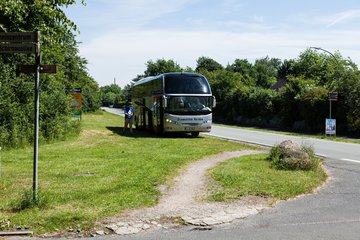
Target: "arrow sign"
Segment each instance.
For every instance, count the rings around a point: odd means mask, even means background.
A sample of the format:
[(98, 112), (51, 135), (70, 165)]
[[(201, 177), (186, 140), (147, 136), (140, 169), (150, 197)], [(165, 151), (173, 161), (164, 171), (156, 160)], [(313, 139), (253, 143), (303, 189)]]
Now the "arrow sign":
[(41, 65), (40, 68), (40, 73), (48, 73), (53, 74), (57, 72), (57, 66), (55, 65)]
[[(36, 72), (36, 66), (34, 65), (20, 65), (19, 68), (19, 72), (21, 73), (28, 74), (32, 74)], [(57, 66), (55, 65), (40, 65), (40, 73), (48, 73), (52, 74), (57, 72)]]
[(30, 42), (35, 42), (35, 33), (33, 32), (5, 32), (7, 33), (2, 32), (1, 34), (0, 32), (0, 42), (9, 42), (13, 43)]
[(0, 43), (0, 53), (35, 53), (36, 49), (36, 45), (31, 43), (17, 44)]

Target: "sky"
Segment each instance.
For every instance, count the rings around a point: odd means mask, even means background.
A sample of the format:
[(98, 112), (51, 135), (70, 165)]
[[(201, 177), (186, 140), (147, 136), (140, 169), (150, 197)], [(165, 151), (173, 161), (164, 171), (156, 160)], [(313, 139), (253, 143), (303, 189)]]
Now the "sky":
[(67, 16), (78, 26), (80, 33), (77, 37), (81, 56), (88, 60), (88, 69), (91, 76), (98, 82), (99, 86), (109, 85), (115, 83), (122, 88), (138, 75), (143, 74), (146, 69), (146, 62), (150, 60), (155, 61), (159, 59), (174, 60), (183, 68), (188, 67), (195, 68), (197, 59), (203, 56), (212, 58), (224, 66), (233, 63), (235, 59), (247, 59), (251, 62), (267, 56), (282, 59), (295, 59), (309, 47), (319, 47), (331, 52), (339, 51), (344, 58), (349, 58), (360, 66), (360, 2), (356, 0), (240, 0), (86, 0), (86, 7), (79, 2), (64, 9)]

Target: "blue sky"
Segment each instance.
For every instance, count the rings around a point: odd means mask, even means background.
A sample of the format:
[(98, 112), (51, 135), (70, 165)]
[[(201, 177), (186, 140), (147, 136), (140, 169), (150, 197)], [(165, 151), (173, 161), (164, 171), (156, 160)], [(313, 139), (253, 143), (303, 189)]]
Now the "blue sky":
[(155, 61), (161, 58), (174, 60), (183, 67), (189, 66), (195, 69), (197, 58), (204, 56), (212, 58), (225, 66), (238, 58), (252, 61), (266, 56), (280, 58), (281, 60), (297, 58), (299, 54), (311, 46), (321, 47), (331, 52), (339, 51), (345, 58), (349, 57), (360, 66), (360, 3), (356, 0), (305, 0), (299, 1), (287, 0), (157, 0), (88, 0), (85, 7), (79, 3), (64, 9), (68, 17), (76, 23), (81, 32), (77, 39), (80, 43), (80, 54), (89, 61), (88, 68), (90, 73), (101, 86), (112, 84), (115, 78), (118, 85), (122, 87), (129, 83), (138, 74), (142, 74), (146, 68), (145, 63), (149, 60)]

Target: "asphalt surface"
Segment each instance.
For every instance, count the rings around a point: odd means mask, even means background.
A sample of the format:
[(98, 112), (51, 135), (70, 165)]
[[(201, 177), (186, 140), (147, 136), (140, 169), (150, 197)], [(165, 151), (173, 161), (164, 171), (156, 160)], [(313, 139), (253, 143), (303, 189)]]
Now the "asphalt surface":
[(328, 182), (318, 189), (317, 193), (278, 203), (276, 206), (259, 214), (225, 225), (216, 226), (209, 229), (201, 229), (193, 227), (186, 227), (178, 229), (164, 229), (153, 232), (147, 232), (129, 236), (119, 236), (115, 235), (94, 237), (89, 239), (105, 240), (112, 239), (173, 239), (194, 239), (198, 240), (221, 239), (245, 239), (272, 240), (291, 239), (295, 240), (316, 239), (336, 240), (340, 239), (353, 240), (360, 240), (360, 148), (360, 144), (342, 143), (316, 139), (296, 137), (277, 134), (222, 127), (214, 126), (210, 135), (230, 139), (242, 141), (268, 146), (272, 146), (284, 140), (290, 139), (313, 146), (317, 154), (326, 157), (324, 164), (330, 176)]

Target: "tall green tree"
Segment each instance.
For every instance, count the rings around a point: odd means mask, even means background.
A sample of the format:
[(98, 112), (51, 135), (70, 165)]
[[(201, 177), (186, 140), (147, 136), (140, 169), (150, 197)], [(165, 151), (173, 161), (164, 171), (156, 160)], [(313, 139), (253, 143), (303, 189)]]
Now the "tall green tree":
[(112, 105), (115, 106), (122, 105), (122, 104), (125, 100), (123, 101), (121, 100), (122, 88), (115, 84), (110, 84), (112, 85), (107, 85), (100, 88), (101, 92), (102, 106), (108, 106)]
[(146, 64), (146, 69), (144, 72), (144, 77), (151, 76), (155, 76), (163, 73), (170, 72), (180, 72), (183, 70), (182, 69), (178, 63), (177, 63), (173, 60), (158, 59), (155, 63), (151, 60), (149, 60)]
[(198, 71), (203, 71), (205, 70), (209, 72), (220, 70), (224, 69), (224, 67), (219, 63), (211, 58), (202, 56), (204, 57), (197, 58), (197, 65), (195, 70)]
[(230, 65), (227, 66), (227, 70), (228, 70), (239, 73), (243, 76), (244, 82), (248, 85), (255, 85), (256, 70), (255, 69), (253, 65), (246, 59), (235, 59), (234, 63)]
[(281, 64), (281, 62), (279, 59), (266, 57), (265, 58), (257, 59), (254, 64), (256, 85), (264, 88), (268, 88), (276, 82), (277, 76), (277, 71)]

